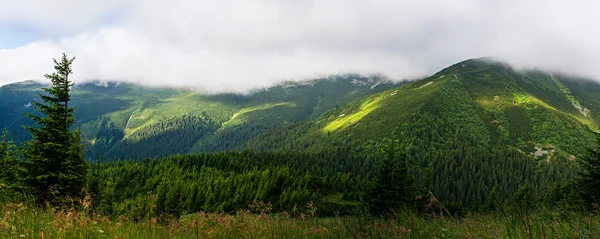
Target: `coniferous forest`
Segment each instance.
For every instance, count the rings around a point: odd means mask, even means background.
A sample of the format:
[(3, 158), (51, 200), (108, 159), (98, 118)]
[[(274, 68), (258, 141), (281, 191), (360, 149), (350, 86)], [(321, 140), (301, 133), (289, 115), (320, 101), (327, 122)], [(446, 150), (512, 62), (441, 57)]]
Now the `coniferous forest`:
[[(575, 106), (576, 83), (534, 73), (527, 77), (497, 64), (474, 61), (448, 68), (430, 78), (358, 98), (345, 105), (331, 106), (328, 110), (304, 112), (305, 116), (320, 112), (308, 118), (300, 117), (280, 125), (251, 121), (249, 112), (258, 114), (261, 110), (246, 108), (229, 117), (215, 115), (208, 111), (164, 117), (135, 129), (123, 130), (108, 116), (98, 118), (93, 133), (76, 118), (73, 98), (72, 65), (75, 59), (64, 55), (55, 61), (54, 72), (44, 76), (52, 82), (33, 103), (35, 110), (26, 114), (28, 137), (11, 137), (12, 128), (3, 130), (0, 146), (0, 237), (13, 238), (157, 238), (254, 237), (389, 238), (568, 238), (572, 237), (593, 238), (600, 236), (598, 201), (600, 197), (600, 139), (595, 123), (572, 109), (569, 103), (549, 101), (543, 97), (556, 93)], [(482, 96), (486, 82), (496, 82), (498, 74), (505, 79), (504, 91), (493, 97)], [(532, 85), (522, 79), (552, 85), (553, 90), (537, 95)], [(260, 108), (289, 107), (285, 104), (269, 104)], [(552, 131), (563, 128), (563, 135)]]

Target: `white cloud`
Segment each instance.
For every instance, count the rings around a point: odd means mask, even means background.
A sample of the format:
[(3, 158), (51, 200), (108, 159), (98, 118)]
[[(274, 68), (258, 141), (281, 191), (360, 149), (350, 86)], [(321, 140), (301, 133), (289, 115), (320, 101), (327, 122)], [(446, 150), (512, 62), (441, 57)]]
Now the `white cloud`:
[(60, 51), (77, 57), (74, 70), (79, 80), (94, 79), (117, 80), (143, 83), (151, 85), (190, 86), (212, 92), (241, 91), (272, 84), (279, 80), (303, 79), (330, 74), (353, 72), (365, 74), (380, 73), (396, 79), (411, 78), (431, 74), (446, 66), (468, 58), (487, 56), (496, 56), (521, 67), (537, 67), (576, 73), (600, 79), (597, 69), (600, 61), (600, 32), (595, 31), (594, 24), (600, 21), (600, 4), (592, 1), (571, 1), (568, 5), (559, 0), (537, 1), (479, 1), (475, 0), (411, 1), (306, 0), (298, 1), (274, 0), (233, 0), (229, 1), (163, 0), (152, 1), (132, 0), (93, 1), (89, 0), (24, 0), (16, 2), (1, 0), (0, 23), (13, 23), (36, 32), (43, 40), (19, 48), (0, 51), (0, 84), (40, 77), (44, 73), (52, 70), (51, 58), (60, 56)]

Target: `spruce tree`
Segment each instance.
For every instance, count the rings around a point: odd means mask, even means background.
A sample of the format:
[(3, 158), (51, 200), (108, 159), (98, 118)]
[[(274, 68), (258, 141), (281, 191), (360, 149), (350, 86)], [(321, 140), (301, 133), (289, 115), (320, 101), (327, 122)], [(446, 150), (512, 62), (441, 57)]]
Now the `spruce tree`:
[(493, 211), (498, 209), (499, 202), (500, 200), (498, 195), (498, 191), (496, 187), (493, 187), (488, 196), (485, 203), (485, 209)]
[(6, 128), (5, 128), (2, 133), (2, 135), (0, 143), (0, 159), (3, 159), (6, 153), (8, 146), (8, 132)]
[(398, 210), (409, 205), (410, 201), (410, 193), (412, 189), (412, 181), (408, 173), (406, 161), (406, 152), (399, 145), (399, 140), (393, 140), (385, 139), (380, 148), (382, 154), (381, 159), (382, 161), (378, 168), (375, 179), (375, 183), (369, 192), (368, 199), (370, 210), (377, 215), (390, 215), (394, 210)]
[(8, 139), (8, 131), (4, 128), (0, 141), (0, 188), (4, 188), (13, 189), (20, 187), (24, 173), (22, 169), (22, 163), (18, 157), (17, 147), (14, 142)]
[(24, 156), (27, 161), (28, 176), (27, 183), (40, 202), (51, 202), (56, 204), (69, 197), (76, 199), (80, 196), (85, 183), (85, 179), (87, 171), (87, 163), (83, 157), (83, 148), (81, 143), (79, 130), (70, 131), (74, 121), (73, 108), (68, 106), (71, 99), (70, 89), (73, 84), (68, 78), (72, 73), (72, 65), (74, 58), (69, 59), (64, 52), (60, 61), (54, 59), (54, 73), (43, 75), (52, 82), (51, 87), (42, 89), (48, 94), (40, 94), (43, 103), (32, 102), (40, 114), (27, 114), (35, 123), (35, 127), (27, 127), (33, 139), (25, 144)]
[(579, 162), (583, 170), (580, 174), (577, 183), (579, 187), (581, 193), (586, 201), (588, 201), (589, 205), (595, 204), (596, 205), (600, 204), (600, 134), (595, 132), (596, 138), (596, 142), (594, 142), (593, 146), (587, 149), (587, 153)]

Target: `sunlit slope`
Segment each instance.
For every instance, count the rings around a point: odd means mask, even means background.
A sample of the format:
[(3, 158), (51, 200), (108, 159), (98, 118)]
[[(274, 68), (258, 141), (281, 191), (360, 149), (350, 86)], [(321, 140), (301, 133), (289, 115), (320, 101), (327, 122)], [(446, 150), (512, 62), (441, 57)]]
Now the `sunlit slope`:
[[(228, 94), (208, 95), (185, 89), (147, 88), (129, 84), (79, 84), (73, 90), (73, 103), (78, 124), (88, 145), (88, 157), (110, 159), (138, 159), (183, 153), (250, 148), (262, 150), (285, 149), (320, 150), (335, 146), (357, 149), (374, 141), (397, 134), (410, 144), (425, 144), (434, 148), (443, 148), (458, 140), (467, 140), (480, 147), (496, 146), (517, 149), (545, 160), (552, 156), (574, 158), (583, 152), (582, 143), (592, 139), (590, 131), (597, 127), (600, 116), (600, 84), (588, 80), (537, 71), (516, 71), (505, 65), (485, 59), (477, 59), (457, 63), (425, 79), (402, 85), (395, 85), (381, 78), (349, 75), (296, 83), (288, 82), (248, 94)], [(42, 85), (30, 81), (0, 87), (0, 127), (7, 127), (13, 137), (20, 141), (27, 140), (28, 136), (22, 125), (32, 124), (23, 114), (35, 112), (29, 104), (31, 100), (39, 100), (38, 94)]]
[(481, 147), (496, 146), (519, 149), (524, 152), (544, 158), (550, 155), (558, 155), (571, 158), (583, 152), (580, 142), (593, 139), (588, 129), (594, 129), (597, 125), (600, 95), (592, 92), (600, 92), (599, 83), (585, 82), (572, 78), (543, 72), (529, 71), (522, 72), (516, 71), (505, 65), (485, 59), (477, 59), (462, 62), (449, 67), (428, 78), (379, 93), (358, 99), (346, 105), (332, 109), (316, 119), (291, 126), (283, 127), (266, 132), (248, 144), (249, 148), (265, 150), (299, 148), (317, 149), (332, 146), (359, 148), (371, 141), (377, 141), (400, 133), (410, 143), (425, 143), (437, 148), (442, 147), (463, 136)]
[[(139, 159), (149, 157), (158, 157), (180, 153), (227, 150), (238, 148), (257, 135), (272, 128), (313, 118), (338, 105), (343, 105), (360, 97), (385, 90), (395, 86), (390, 81), (377, 77), (364, 77), (356, 75), (344, 75), (315, 80), (299, 82), (285, 82), (273, 87), (255, 91), (249, 94), (225, 94), (209, 95), (186, 89), (162, 88), (148, 88), (130, 84), (108, 83), (89, 83), (76, 85), (73, 89), (72, 103), (76, 108), (77, 123), (81, 128), (88, 145), (88, 156), (92, 158), (99, 157), (105, 159)], [(17, 141), (28, 140), (28, 133), (20, 126), (31, 124), (24, 114), (36, 112), (29, 104), (31, 100), (39, 101), (37, 94), (41, 92), (43, 85), (32, 82), (25, 82), (0, 87), (0, 112), (5, 116), (0, 119), (0, 127), (7, 127)]]
[(555, 74), (536, 71), (519, 72), (501, 64), (482, 59), (469, 61), (458, 64), (451, 68), (464, 81), (464, 87), (478, 107), (483, 109), (481, 119), (488, 122), (487, 127), (493, 142), (516, 146), (525, 151), (539, 151), (538, 156), (544, 153), (540, 151), (547, 151), (548, 155), (559, 149), (571, 154), (578, 154), (583, 153), (582, 142), (591, 142), (592, 137), (589, 130), (596, 130), (598, 118), (593, 116), (597, 114), (590, 110), (589, 106), (592, 102), (571, 93), (574, 88), (566, 86), (564, 82), (575, 80), (581, 80)]

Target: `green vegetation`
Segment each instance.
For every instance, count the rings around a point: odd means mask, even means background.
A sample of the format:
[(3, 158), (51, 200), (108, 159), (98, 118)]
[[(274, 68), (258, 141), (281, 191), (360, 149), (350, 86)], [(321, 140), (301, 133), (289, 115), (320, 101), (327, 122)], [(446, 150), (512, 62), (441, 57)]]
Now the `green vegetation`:
[[(360, 97), (392, 88), (395, 84), (376, 77), (363, 77), (355, 75), (344, 75), (297, 83), (289, 82), (263, 90), (244, 95), (240, 94), (228, 94), (208, 95), (185, 89), (148, 88), (122, 83), (87, 83), (74, 85), (72, 91), (74, 113), (78, 120), (75, 124), (81, 126), (82, 136), (87, 146), (86, 156), (91, 159), (99, 157), (103, 160), (130, 159), (139, 160), (149, 157), (159, 157), (178, 154), (239, 149), (243, 148), (245, 143), (263, 132), (281, 126), (295, 123), (317, 117), (326, 111), (343, 105)], [(17, 144), (30, 140), (29, 134), (20, 126), (34, 124), (22, 113), (35, 113), (34, 109), (30, 105), (30, 101), (37, 98), (37, 94), (43, 86), (38, 83), (28, 82), (9, 85), (0, 87), (0, 112), (4, 113), (0, 120), (0, 127), (7, 127)], [(148, 153), (137, 153), (150, 148), (155, 149)]]
[(74, 59), (68, 59), (64, 53), (60, 61), (54, 60), (56, 72), (44, 76), (53, 82), (50, 88), (43, 88), (47, 95), (39, 94), (44, 103), (34, 102), (35, 107), (42, 115), (27, 114), (37, 125), (27, 127), (33, 139), (25, 144), (24, 153), (27, 173), (24, 180), (30, 192), (37, 196), (38, 202), (55, 204), (64, 203), (67, 198), (76, 199), (81, 195), (81, 189), (86, 185), (87, 162), (84, 158), (83, 146), (80, 141), (80, 135), (79, 131), (72, 132), (70, 129), (74, 121), (73, 108), (69, 106), (70, 98), (70, 88), (73, 84), (68, 78), (72, 71), (71, 66)]
[(387, 140), (384, 144), (382, 151), (383, 156), (375, 175), (373, 186), (367, 191), (366, 200), (370, 211), (377, 215), (386, 215), (399, 210), (410, 208), (413, 196), (416, 196), (415, 188), (412, 184), (411, 176), (408, 172), (408, 168), (406, 162), (406, 149), (400, 149), (398, 141)]
[[(551, 238), (600, 236), (598, 205), (600, 142), (592, 143), (598, 136), (590, 127), (597, 125), (597, 112), (592, 102), (600, 102), (570, 78), (533, 71), (517, 72), (507, 66), (484, 59), (470, 60), (453, 65), (426, 79), (394, 87), (390, 84), (373, 92), (383, 81), (377, 78), (362, 78), (354, 75), (296, 83), (286, 83), (247, 95), (226, 94), (206, 95), (184, 90), (142, 88), (130, 85), (86, 85), (72, 89), (74, 101), (70, 103), (70, 60), (63, 56), (51, 77), (53, 84), (41, 98), (46, 104), (34, 103), (39, 114), (25, 108), (32, 120), (17, 121), (29, 127), (33, 137), (22, 148), (18, 130), (13, 143), (10, 123), (0, 142), (0, 237), (65, 237), (72, 238), (109, 237), (129, 238), (150, 237), (166, 238), (233, 237), (372, 237), (391, 238), (508, 237)], [(0, 89), (19, 100), (38, 89), (35, 85), (10, 85)], [(90, 144), (88, 155), (95, 155), (95, 162), (86, 168), (81, 138)], [(18, 110), (2, 105), (11, 118)], [(83, 132), (71, 131), (73, 124), (80, 124)], [(589, 106), (589, 116), (582, 113), (583, 105)], [(81, 111), (73, 110), (72, 106), (85, 107)], [(78, 123), (73, 116), (83, 113)]]
[(583, 197), (587, 204), (588, 205), (594, 205), (594, 207), (598, 208), (598, 200), (600, 200), (600, 134), (596, 134), (596, 141), (593, 146), (588, 148), (588, 152), (580, 161), (583, 170), (580, 174), (577, 180), (576, 185), (583, 193)]
[[(567, 98), (565, 91), (566, 84), (562, 84), (557, 79), (563, 76), (553, 76), (539, 72), (517, 72), (507, 66), (484, 59), (465, 61), (449, 67), (428, 78), (392, 89), (360, 98), (346, 105), (326, 112), (318, 118), (293, 125), (282, 126), (263, 133), (249, 141), (246, 148), (258, 150), (280, 150), (301, 149), (320, 150), (327, 147), (340, 145), (357, 148), (372, 140), (378, 141), (384, 138), (391, 138), (396, 129), (406, 123), (405, 132), (419, 139), (425, 135), (439, 137), (435, 142), (423, 140), (437, 148), (436, 144), (456, 139), (458, 133), (473, 137), (479, 147), (501, 147), (509, 150), (516, 149), (535, 155), (537, 145), (548, 146), (548, 150), (537, 154), (539, 159), (556, 160), (581, 156), (586, 151), (576, 142), (580, 140), (589, 141), (593, 139), (592, 129), (597, 125), (598, 117), (594, 116), (595, 109), (591, 109), (590, 117), (583, 116), (573, 103), (573, 99), (587, 106), (585, 98), (579, 99), (578, 93), (587, 91), (578, 85), (573, 85), (572, 94)], [(595, 92), (600, 93), (600, 88), (588, 87)], [(408, 146), (414, 142), (404, 141)]]
[(552, 213), (538, 213), (521, 217), (517, 217), (501, 213), (485, 214), (474, 214), (458, 219), (447, 217), (428, 217), (409, 212), (396, 213), (392, 219), (374, 218), (368, 215), (360, 217), (345, 217), (319, 218), (308, 215), (294, 215), (290, 213), (271, 213), (263, 207), (259, 207), (254, 210), (240, 210), (233, 214), (222, 214), (200, 212), (184, 216), (178, 220), (161, 222), (153, 218), (137, 222), (123, 216), (115, 220), (96, 214), (89, 214), (85, 211), (75, 210), (59, 211), (51, 209), (43, 209), (33, 208), (24, 203), (17, 204), (3, 203), (0, 213), (0, 238), (93, 238), (220, 238), (331, 238), (596, 238), (600, 236), (600, 216), (596, 214), (571, 213), (564, 215)]
[(0, 188), (7, 188), (11, 190), (18, 189), (22, 187), (22, 179), (25, 175), (24, 167), (23, 163), (19, 160), (18, 155), (17, 147), (14, 142), (9, 140), (8, 132), (5, 128), (2, 133), (0, 144)]
[[(96, 164), (92, 165), (90, 184), (90, 192), (99, 196), (95, 204), (96, 210), (106, 215), (122, 215), (139, 219), (148, 214), (158, 216), (164, 213), (176, 216), (201, 210), (207, 212), (233, 212), (257, 201), (271, 202), (273, 210), (279, 211), (290, 210), (295, 207), (299, 210), (304, 210), (301, 205), (311, 202), (323, 209), (318, 212), (322, 215), (351, 214), (361, 210), (362, 187), (367, 185), (366, 179), (357, 175), (359, 171), (370, 169), (360, 161), (364, 159), (353, 155), (333, 152), (316, 154), (300, 153), (261, 153), (245, 151), (222, 153), (205, 153), (194, 155), (175, 156), (158, 160), (147, 160), (139, 162), (120, 162)], [(151, 211), (146, 207), (149, 194), (153, 195), (152, 202), (158, 206)]]
[[(87, 157), (91, 159), (98, 157), (102, 160), (132, 159), (139, 160), (150, 157), (161, 157), (178, 154), (250, 149), (255, 150), (321, 150), (339, 146), (355, 148), (362, 147), (371, 140), (377, 141), (391, 137), (396, 128), (403, 124), (408, 124), (408, 130), (422, 130), (412, 124), (416, 121), (425, 121), (433, 125), (444, 125), (440, 136), (446, 140), (454, 138), (457, 129), (476, 136), (481, 145), (515, 148), (527, 153), (535, 154), (537, 145), (548, 146), (537, 158), (548, 160), (579, 157), (586, 151), (576, 141), (594, 139), (590, 129), (596, 129), (598, 122), (600, 85), (577, 78), (535, 71), (518, 72), (507, 66), (485, 59), (476, 59), (462, 62), (449, 67), (428, 78), (401, 86), (390, 84), (383, 79), (347, 75), (296, 83), (289, 82), (245, 95), (233, 94), (206, 95), (183, 89), (144, 88), (128, 84), (80, 84), (73, 88), (73, 103), (83, 137), (88, 146)], [(6, 117), (0, 118), (0, 126), (7, 127), (17, 144), (30, 139), (20, 126), (33, 124), (22, 112), (31, 112), (32, 107), (24, 108), (42, 85), (31, 83), (22, 83), (0, 87), (0, 109)], [(446, 123), (448, 118), (455, 123)], [(586, 117), (581, 111), (588, 112)]]

